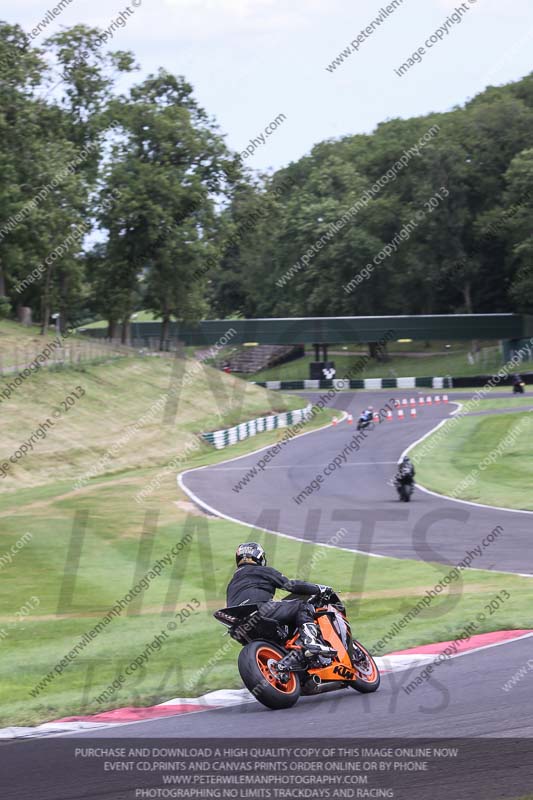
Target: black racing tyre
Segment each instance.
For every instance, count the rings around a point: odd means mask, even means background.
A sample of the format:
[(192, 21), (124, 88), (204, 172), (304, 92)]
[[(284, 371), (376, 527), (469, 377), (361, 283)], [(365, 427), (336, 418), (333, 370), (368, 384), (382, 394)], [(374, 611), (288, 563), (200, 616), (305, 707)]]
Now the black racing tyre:
[(239, 672), (245, 685), (258, 701), (268, 708), (277, 710), (292, 707), (300, 697), (301, 687), (299, 677), (293, 672), (289, 673), (289, 679), (287, 683), (282, 683), (271, 668), (273, 663), (282, 659), (286, 654), (279, 646), (263, 641), (255, 641), (246, 645), (239, 654), (238, 665)]
[(398, 491), (400, 496), (400, 500), (404, 502), (409, 502), (411, 498), (412, 491), (411, 487), (407, 486), (404, 484), (400, 484)]
[[(369, 652), (360, 642), (353, 640), (351, 656), (353, 665), (359, 676), (357, 679), (349, 684), (354, 689), (361, 693), (371, 693), (376, 691), (380, 684), (380, 675), (379, 670), (373, 658)], [(365, 654), (365, 661), (356, 661), (354, 657), (353, 648), (356, 647)]]
[(365, 423), (363, 423), (359, 421), (357, 427), (357, 431), (366, 430), (372, 431), (375, 427), (375, 423), (372, 421)]

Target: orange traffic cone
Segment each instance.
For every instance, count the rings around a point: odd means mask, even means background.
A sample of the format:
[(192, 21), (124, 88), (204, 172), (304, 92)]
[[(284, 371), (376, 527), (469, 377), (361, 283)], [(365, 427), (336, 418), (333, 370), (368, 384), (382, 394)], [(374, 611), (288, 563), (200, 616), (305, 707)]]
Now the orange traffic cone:
[(424, 405), (425, 403), (424, 397), (420, 397), (419, 400), (419, 405)]
[(432, 398), (431, 396), (427, 396), (426, 400), (426, 404), (428, 405), (432, 405)]
[(410, 400), (410, 404), (411, 406), (415, 406), (416, 405), (416, 401), (415, 398), (411, 398)]
[(350, 426), (351, 425), (353, 424), (353, 417), (350, 413), (347, 418), (347, 422)]
[(333, 418), (332, 423), (333, 426), (337, 426), (338, 422), (338, 420), (335, 416), (335, 418)]
[(403, 398), (402, 401), (402, 405), (405, 406), (408, 404), (407, 398)]
[(387, 413), (386, 417), (386, 421), (391, 422), (393, 421), (393, 416), (392, 411), (389, 410)]
[(411, 413), (411, 417), (416, 418), (417, 414), (417, 411), (416, 406), (415, 408), (411, 408), (410, 415)]
[(403, 409), (400, 409), (398, 412), (398, 417), (400, 420), (404, 420), (405, 418), (404, 412)]
[(438, 396), (435, 396), (435, 404), (440, 404), (441, 400), (440, 401), (440, 396), (436, 395)]
[(443, 397), (443, 401), (444, 403), (448, 403), (448, 395), (444, 395)]

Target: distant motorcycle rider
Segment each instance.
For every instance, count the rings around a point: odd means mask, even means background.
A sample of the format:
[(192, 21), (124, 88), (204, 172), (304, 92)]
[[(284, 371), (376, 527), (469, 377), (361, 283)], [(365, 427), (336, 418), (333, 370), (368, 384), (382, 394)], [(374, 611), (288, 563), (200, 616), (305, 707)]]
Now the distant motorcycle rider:
[(373, 410), (373, 406), (370, 405), (369, 407), (362, 412), (359, 418), (360, 423), (361, 422), (369, 422), (373, 420), (374, 413)]
[(398, 465), (398, 470), (394, 479), (395, 484), (413, 484), (416, 472), (413, 464), (409, 458), (405, 455), (400, 461)]
[(524, 382), (520, 374), (514, 374), (512, 377), (512, 381), (513, 393), (524, 393)]
[(312, 655), (332, 656), (336, 651), (320, 640), (319, 630), (314, 620), (314, 607), (308, 602), (298, 599), (277, 601), (273, 600), (276, 589), (283, 589), (291, 593), (307, 595), (332, 592), (330, 587), (299, 580), (286, 578), (282, 573), (267, 565), (266, 554), (262, 546), (254, 541), (238, 545), (236, 552), (236, 560), (237, 568), (227, 588), (227, 607), (233, 607), (241, 605), (254, 604), (258, 606), (260, 616), (271, 618), (284, 625), (298, 627), (304, 645)]

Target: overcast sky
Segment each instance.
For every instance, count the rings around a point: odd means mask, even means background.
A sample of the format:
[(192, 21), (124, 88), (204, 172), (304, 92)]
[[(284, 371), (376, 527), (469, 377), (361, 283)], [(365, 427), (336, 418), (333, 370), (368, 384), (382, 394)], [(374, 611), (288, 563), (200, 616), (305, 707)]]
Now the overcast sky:
[[(241, 152), (280, 113), (287, 118), (245, 163), (256, 169), (278, 168), (305, 155), (318, 141), (372, 130), (382, 120), (447, 110), (462, 103), (490, 85), (505, 83), (533, 72), (533, 0), (394, 0), (398, 7), (393, 10), (389, 0), (174, 0), (128, 0), (131, 11), (123, 28), (116, 27), (107, 47), (132, 50), (140, 67), (136, 80), (161, 66), (191, 81), (198, 101), (217, 121), (230, 147)], [(36, 42), (63, 26), (84, 23), (108, 29), (128, 2), (113, 0), (72, 0), (71, 4), (47, 26)], [(20, 24), (30, 32), (54, 5), (53, 0), (20, 0), (0, 13), (2, 19)], [(325, 68), (359, 36), (359, 47), (332, 73)], [(401, 78), (395, 72), (420, 46), (425, 49), (421, 63), (415, 62)], [(360, 37), (361, 32), (387, 7), (393, 11), (381, 14), (382, 23)], [(430, 48), (423, 44), (441, 27), (441, 38)], [(460, 22), (447, 19), (461, 5)]]

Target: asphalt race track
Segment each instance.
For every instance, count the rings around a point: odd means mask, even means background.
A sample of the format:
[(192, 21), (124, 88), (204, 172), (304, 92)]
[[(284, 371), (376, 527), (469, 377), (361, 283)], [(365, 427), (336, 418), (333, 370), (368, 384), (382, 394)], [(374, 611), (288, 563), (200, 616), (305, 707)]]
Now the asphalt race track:
[[(226, 743), (260, 738), (263, 745), (270, 745), (281, 737), (291, 738), (299, 744), (318, 739), (328, 744), (343, 736), (354, 744), (372, 736), (382, 741), (391, 736), (404, 743), (429, 742), (452, 745), (460, 739), (462, 759), (451, 765), (443, 763), (441, 776), (405, 776), (410, 783), (394, 796), (411, 800), (471, 800), (522, 797), (532, 788), (533, 774), (531, 763), (533, 728), (530, 679), (519, 682), (508, 694), (501, 688), (519, 666), (531, 659), (533, 638), (525, 638), (515, 642), (482, 650), (443, 663), (438, 672), (409, 695), (402, 689), (413, 677), (413, 671), (383, 675), (380, 690), (369, 697), (347, 689), (313, 698), (302, 698), (290, 711), (272, 712), (254, 702), (235, 707), (187, 714), (65, 737), (5, 743), (0, 746), (0, 777), (3, 787), (16, 786), (18, 790), (1, 794), (8, 800), (115, 800), (131, 800), (138, 796), (139, 775), (123, 772), (104, 772), (89, 761), (75, 760), (72, 755), (76, 746), (133, 746), (163, 743), (167, 746), (203, 744), (206, 738), (216, 737)], [(159, 775), (140, 775), (152, 787), (161, 787)], [(492, 746), (486, 738), (496, 739)]]
[[(433, 429), (458, 407), (451, 403), (417, 408), (417, 418), (411, 421), (408, 407), (406, 421), (381, 422), (361, 443), (360, 449), (349, 454), (346, 463), (326, 478), (318, 490), (298, 504), (294, 499), (349, 443), (357, 430), (346, 423), (293, 439), (237, 493), (233, 487), (256, 465), (262, 454), (256, 453), (223, 464), (192, 470), (182, 476), (181, 485), (196, 502), (212, 512), (264, 529), (322, 543), (334, 542), (340, 547), (393, 557), (457, 564), (499, 525), (505, 532), (472, 561), (471, 567), (533, 575), (533, 514), (499, 510), (447, 499), (418, 489), (409, 504), (399, 504), (395, 489), (390, 484), (398, 459), (404, 450)], [(377, 411), (391, 398), (413, 397), (413, 393), (392, 390), (375, 393), (339, 393), (335, 399), (337, 408), (353, 414), (355, 420), (368, 403)], [(507, 393), (499, 395), (509, 400), (509, 408), (513, 410), (513, 398)], [(449, 400), (470, 398), (472, 394), (454, 395)], [(339, 540), (337, 533), (342, 527), (348, 532)], [(311, 403), (319, 396), (306, 394)]]
[(428, 680), (409, 694), (404, 689), (421, 671), (423, 667), (383, 675), (379, 691), (370, 695), (362, 695), (349, 688), (313, 697), (301, 697), (295, 707), (286, 712), (272, 712), (255, 701), (234, 707), (170, 717), (87, 733), (83, 738), (166, 737), (232, 737), (236, 738), (289, 736), (308, 737), (349, 736), (366, 737), (411, 737), (444, 738), (456, 736), (533, 737), (533, 723), (531, 695), (531, 679), (518, 682), (509, 693), (501, 688), (523, 664), (533, 657), (533, 636), (507, 644), (489, 648), (443, 662)]

